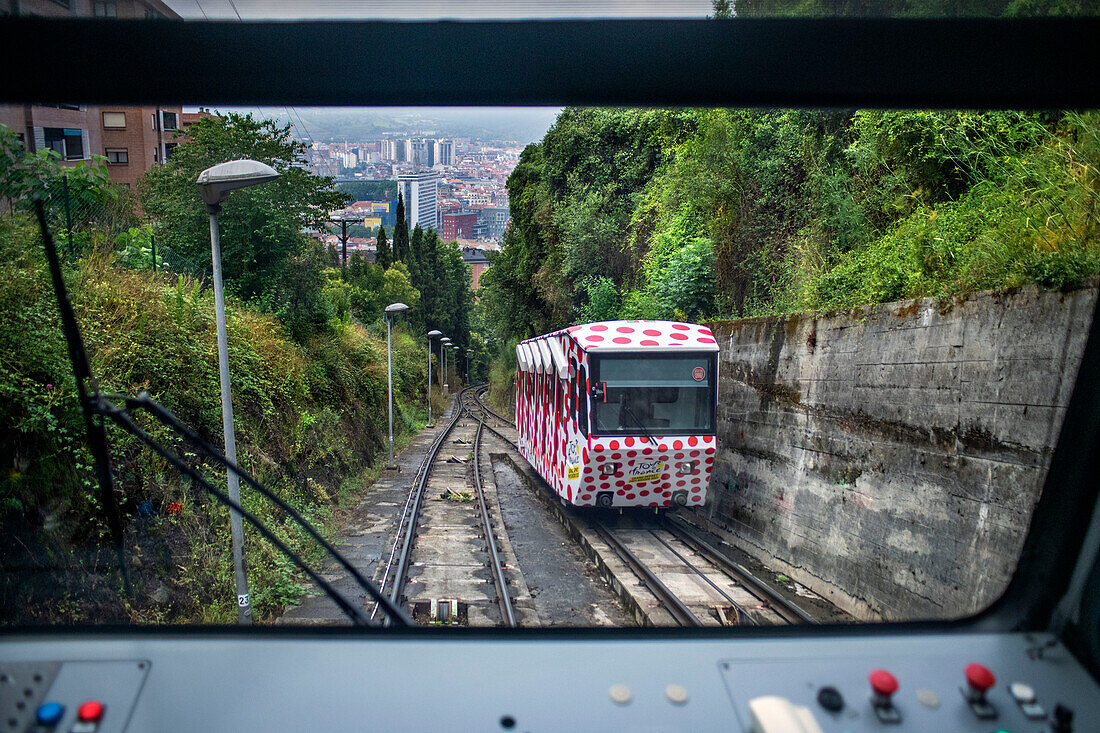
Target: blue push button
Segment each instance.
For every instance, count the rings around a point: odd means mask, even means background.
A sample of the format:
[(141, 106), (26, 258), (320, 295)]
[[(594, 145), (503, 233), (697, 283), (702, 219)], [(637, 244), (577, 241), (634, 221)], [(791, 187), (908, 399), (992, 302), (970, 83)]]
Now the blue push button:
[(36, 717), (38, 725), (56, 725), (62, 718), (64, 714), (64, 707), (58, 703), (54, 702), (48, 702), (39, 706), (36, 711)]

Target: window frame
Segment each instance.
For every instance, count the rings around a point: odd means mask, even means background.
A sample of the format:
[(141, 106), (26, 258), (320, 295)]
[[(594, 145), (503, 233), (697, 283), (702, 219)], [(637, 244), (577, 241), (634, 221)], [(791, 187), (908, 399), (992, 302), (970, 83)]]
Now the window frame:
[(640, 428), (609, 431), (599, 429), (595, 414), (598, 409), (590, 387), (589, 392), (592, 406), (591, 435), (598, 437), (645, 436), (649, 434), (665, 436), (689, 436), (693, 435), (708, 436), (717, 435), (717, 394), (718, 390), (717, 371), (717, 360), (718, 352), (708, 351), (691, 351), (686, 349), (681, 352), (658, 352), (650, 353), (646, 351), (618, 352), (590, 352), (589, 360), (592, 371), (591, 388), (601, 383), (600, 368), (605, 360), (673, 359), (696, 358), (705, 359), (707, 364), (707, 385), (710, 390), (711, 400), (711, 430), (699, 428), (689, 430), (658, 427), (644, 429)]

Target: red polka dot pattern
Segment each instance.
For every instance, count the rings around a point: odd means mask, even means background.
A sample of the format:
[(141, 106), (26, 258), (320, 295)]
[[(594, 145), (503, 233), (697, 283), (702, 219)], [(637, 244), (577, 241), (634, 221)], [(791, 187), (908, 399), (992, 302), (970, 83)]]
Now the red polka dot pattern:
[[(716, 445), (715, 436), (653, 436), (654, 441), (629, 436), (612, 439), (581, 435), (575, 415), (555, 414), (554, 407), (556, 390), (563, 385), (568, 395), (568, 382), (559, 381), (557, 370), (551, 368), (548, 372), (518, 371), (515, 413), (521, 453), (560, 496), (573, 504), (590, 507), (597, 505), (599, 492), (611, 492), (614, 507), (643, 506), (671, 506), (674, 491), (686, 491), (689, 507), (705, 504)], [(661, 321), (611, 321), (573, 326), (525, 343), (538, 355), (537, 339), (555, 339), (569, 365), (570, 380), (578, 373), (579, 366), (589, 371), (588, 352), (663, 349), (711, 352), (719, 350), (711, 330), (699, 325)], [(687, 454), (700, 460), (695, 475), (681, 475), (676, 466)], [(613, 475), (600, 472), (610, 461), (619, 465)], [(654, 460), (664, 464), (655, 471), (651, 468)], [(566, 455), (574, 456), (573, 463), (566, 462)], [(587, 392), (592, 383), (581, 386)], [(653, 475), (653, 480), (638, 480)]]

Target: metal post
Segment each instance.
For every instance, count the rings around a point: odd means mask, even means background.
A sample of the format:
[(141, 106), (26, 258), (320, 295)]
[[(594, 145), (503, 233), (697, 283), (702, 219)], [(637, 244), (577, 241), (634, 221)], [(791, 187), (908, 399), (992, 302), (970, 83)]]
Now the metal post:
[(152, 262), (152, 268), (155, 273), (157, 268), (156, 255), (155, 235), (151, 232), (150, 237), (151, 248)]
[(443, 375), (443, 396), (447, 397), (448, 377), (446, 352), (442, 347), (441, 350), (443, 361), (442, 367)]
[(430, 345), (431, 347), (431, 338), (429, 335), (428, 340), (428, 392), (427, 396), (428, 404), (428, 425), (430, 428), (433, 424), (432, 415), (432, 397), (431, 360), (432, 355)]
[(389, 422), (389, 459), (387, 464), (390, 469), (394, 468), (393, 448), (393, 424), (392, 369), (391, 344), (391, 319), (388, 315), (386, 319), (387, 331), (387, 359), (388, 381), (388, 398), (389, 408), (388, 412)]
[(68, 251), (71, 260), (74, 258), (73, 230), (71, 211), (70, 192), (67, 175), (62, 177), (63, 182), (64, 202), (66, 219)]
[[(225, 442), (225, 457), (236, 465), (235, 437), (228, 357), (227, 337), (220, 251), (220, 242), (217, 213), (210, 213), (210, 220), (213, 274), (218, 345), (223, 427)], [(244, 563), (243, 531), (241, 515), (232, 509), (230, 515), (232, 549), (237, 595), (238, 620), (240, 625), (251, 625), (251, 611), (248, 586)], [(228, 495), (234, 501), (240, 504), (239, 477), (235, 471), (228, 470)]]
[(341, 239), (342, 243), (342, 266), (345, 270), (347, 265), (347, 243), (348, 239), (347, 230), (347, 221), (341, 221), (342, 233)]

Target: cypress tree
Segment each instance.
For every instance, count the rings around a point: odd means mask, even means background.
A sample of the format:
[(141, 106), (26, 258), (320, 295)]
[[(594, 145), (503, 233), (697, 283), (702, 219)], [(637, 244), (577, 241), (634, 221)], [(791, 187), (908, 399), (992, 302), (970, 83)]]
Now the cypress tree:
[(377, 245), (375, 263), (384, 269), (388, 269), (392, 263), (393, 259), (390, 250), (385, 231), (383, 227), (379, 227), (377, 238)]
[(393, 237), (393, 261), (399, 260), (408, 263), (409, 245), (409, 232), (408, 225), (405, 214), (405, 207), (402, 194), (399, 193), (396, 215), (396, 219)]
[(424, 233), (419, 224), (415, 224), (410, 237), (408, 259), (405, 261), (409, 268), (413, 281), (414, 287), (422, 289), (421, 281), (423, 281), (422, 268), (424, 253)]

